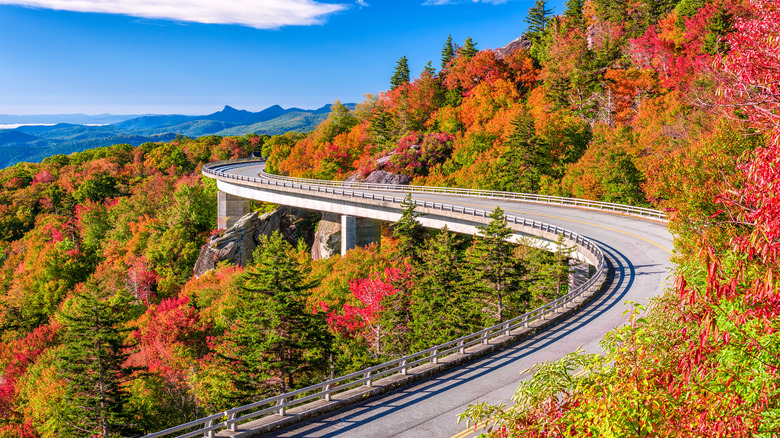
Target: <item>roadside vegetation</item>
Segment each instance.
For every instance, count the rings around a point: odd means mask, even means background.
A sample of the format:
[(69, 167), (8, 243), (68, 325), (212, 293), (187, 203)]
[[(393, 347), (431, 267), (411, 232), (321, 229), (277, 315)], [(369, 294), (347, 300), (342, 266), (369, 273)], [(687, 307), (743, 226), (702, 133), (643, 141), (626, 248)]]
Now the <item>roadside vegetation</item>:
[(310, 134), (185, 138), (136, 146), (121, 145), (50, 157), (39, 164), (20, 163), (0, 173), (0, 437), (131, 436), (155, 431), (421, 349), (514, 316), (565, 294), (569, 267), (564, 256), (509, 244), (501, 210), (474, 238), (421, 229), (412, 204), (404, 204), (404, 218), (384, 231), (381, 245), (355, 249), (343, 257), (313, 261), (306, 247), (273, 234), (258, 249), (252, 264), (242, 267), (223, 264), (196, 279), (191, 273), (200, 249), (216, 226), (216, 184), (199, 173), (204, 162), (264, 153), (270, 171), (293, 176), (340, 179), (381, 170), (408, 175), (414, 183), (551, 194), (655, 207), (668, 212), (675, 240), (676, 286), (605, 339), (604, 357), (575, 353), (556, 363), (541, 365), (534, 378), (518, 390), (518, 408), (510, 411), (486, 405), (473, 406), (463, 418), (492, 425), (490, 436), (769, 436), (779, 429), (778, 390), (780, 307), (777, 290), (780, 218), (778, 203), (780, 43), (778, 5), (769, 0), (568, 1), (564, 14), (554, 17), (541, 0), (529, 12), (525, 49), (480, 51), (470, 37), (460, 46), (446, 39), (439, 62), (412, 79), (405, 56), (398, 61), (387, 91), (368, 96), (352, 111), (336, 101), (328, 118)]

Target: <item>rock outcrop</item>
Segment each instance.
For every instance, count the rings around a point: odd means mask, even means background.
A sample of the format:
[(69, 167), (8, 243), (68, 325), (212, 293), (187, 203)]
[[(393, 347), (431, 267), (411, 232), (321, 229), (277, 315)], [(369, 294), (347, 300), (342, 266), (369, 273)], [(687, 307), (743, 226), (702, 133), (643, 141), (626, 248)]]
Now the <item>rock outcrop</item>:
[(382, 170), (375, 170), (368, 175), (365, 179), (360, 178), (359, 175), (353, 175), (346, 179), (347, 182), (360, 182), (378, 184), (384, 184), (407, 185), (411, 182), (411, 178), (407, 175), (397, 174)]
[(533, 42), (524, 36), (526, 35), (522, 35), (505, 46), (501, 48), (495, 50), (496, 57), (500, 59), (510, 55), (519, 49), (523, 49), (527, 50), (531, 48)]
[(260, 240), (260, 236), (269, 235), (278, 230), (290, 243), (295, 243), (299, 237), (306, 238), (305, 231), (303, 236), (298, 235), (302, 233), (298, 224), (302, 221), (299, 219), (312, 215), (309, 211), (303, 209), (288, 207), (281, 207), (273, 211), (261, 215), (257, 212), (249, 213), (237, 221), (234, 226), (222, 233), (211, 237), (207, 243), (202, 247), (194, 268), (194, 274), (198, 277), (215, 268), (218, 263), (225, 261), (240, 266), (245, 266), (253, 260), (252, 255)]
[(340, 215), (326, 212), (322, 214), (322, 217), (317, 227), (312, 245), (311, 255), (313, 260), (325, 259), (330, 257), (335, 254), (340, 254), (341, 248), (341, 222)]
[[(322, 218), (319, 223), (315, 234), (311, 252), (312, 259), (316, 260), (328, 258), (333, 255), (341, 253), (342, 239), (342, 228), (341, 215), (333, 213), (323, 213)], [(355, 236), (354, 246), (359, 247), (365, 247), (372, 244), (380, 244), (382, 231), (381, 222), (375, 219), (363, 218), (355, 218)]]
[(366, 183), (383, 184), (408, 185), (412, 179), (408, 175), (398, 174), (393, 174), (393, 173), (381, 170), (377, 170), (369, 174), (364, 181)]

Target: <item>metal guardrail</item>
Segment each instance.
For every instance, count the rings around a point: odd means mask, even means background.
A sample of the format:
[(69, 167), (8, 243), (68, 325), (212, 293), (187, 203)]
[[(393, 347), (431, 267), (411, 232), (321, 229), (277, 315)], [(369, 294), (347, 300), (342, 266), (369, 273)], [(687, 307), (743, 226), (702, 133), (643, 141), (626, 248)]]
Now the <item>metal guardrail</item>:
[[(373, 382), (384, 377), (398, 373), (406, 375), (410, 368), (427, 363), (438, 363), (441, 358), (458, 353), (464, 354), (466, 348), (479, 344), (487, 344), (493, 339), (510, 334), (513, 330), (525, 327), (563, 309), (581, 302), (601, 287), (606, 277), (606, 260), (602, 251), (594, 242), (576, 233), (553, 225), (514, 216), (505, 216), (508, 223), (556, 234), (563, 234), (567, 244), (575, 244), (597, 268), (596, 273), (584, 283), (574, 288), (566, 295), (512, 319), (445, 343), (378, 365), (294, 391), (235, 408), (145, 436), (145, 438), (158, 438), (197, 427), (199, 429), (176, 436), (182, 438), (198, 436), (215, 437), (215, 432), (221, 429), (235, 431), (239, 424), (259, 417), (275, 414), (284, 415), (286, 410), (316, 400), (331, 400), (333, 395), (361, 386), (371, 387)], [(361, 192), (327, 185), (275, 177), (271, 175), (260, 177), (248, 177), (225, 173), (214, 168), (237, 161), (211, 163), (202, 169), (205, 175), (232, 180), (251, 182), (266, 185), (331, 193), (400, 204), (404, 198)], [(489, 211), (426, 201), (416, 201), (419, 206), (486, 218), (490, 215)]]
[[(274, 179), (295, 182), (303, 184), (314, 184), (322, 186), (353, 188), (373, 190), (451, 194), (453, 195), (503, 199), (537, 203), (561, 205), (615, 212), (645, 218), (667, 221), (666, 214), (662, 211), (655, 209), (582, 199), (545, 195), (476, 189), (446, 187), (384, 184), (380, 184), (357, 182), (333, 181), (310, 179), (275, 175), (262, 171), (261, 176)], [(209, 163), (204, 166), (204, 170), (228, 164), (253, 161), (262, 163), (266, 159), (239, 159)]]

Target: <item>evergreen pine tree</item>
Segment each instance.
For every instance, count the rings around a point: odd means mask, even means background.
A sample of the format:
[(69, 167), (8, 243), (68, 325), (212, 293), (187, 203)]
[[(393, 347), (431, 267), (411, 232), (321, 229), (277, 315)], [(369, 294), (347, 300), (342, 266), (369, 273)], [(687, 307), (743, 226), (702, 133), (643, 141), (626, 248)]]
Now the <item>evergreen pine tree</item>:
[(238, 300), (240, 304), (235, 321), (227, 336), (234, 349), (228, 358), (234, 361), (238, 375), (236, 386), (245, 401), (261, 398), (275, 392), (285, 392), (313, 381), (317, 381), (326, 376), (331, 339), (322, 316), (310, 313), (306, 307), (305, 291), (311, 286), (306, 283), (294, 249), (285, 241), (277, 231), (271, 237), (264, 236), (255, 254), (255, 263), (247, 268), (244, 276), (245, 282), (241, 289)]
[(476, 296), (482, 296), (488, 323), (503, 321), (509, 317), (520, 314), (527, 306), (528, 298), (522, 278), (524, 274), (524, 268), (520, 260), (514, 256), (515, 245), (507, 240), (514, 233), (508, 226), (504, 212), (497, 206), (489, 217), (493, 220), (486, 226), (479, 226), (479, 233), (484, 237), (475, 239), (472, 245), (466, 252), (466, 269), (464, 274), (465, 284)]
[(542, 175), (550, 174), (552, 165), (549, 152), (549, 143), (535, 134), (534, 122), (528, 113), (522, 112), (512, 121), (513, 129), (496, 164), (493, 169), (492, 189), (497, 190), (528, 193), (538, 193)]
[(729, 45), (725, 38), (726, 35), (732, 31), (732, 26), (733, 18), (724, 8), (719, 8), (711, 15), (707, 28), (708, 32), (704, 35), (704, 41), (703, 50), (707, 53), (713, 55), (726, 53), (729, 49)]
[(391, 78), (391, 89), (395, 89), (410, 82), (410, 71), (408, 65), (408, 60), (406, 56), (402, 56), (398, 61), (393, 75)]
[(134, 434), (131, 414), (127, 412), (128, 395), (125, 390), (123, 384), (133, 370), (122, 366), (128, 357), (124, 325), (130, 317), (126, 309), (131, 307), (132, 297), (124, 291), (112, 297), (96, 283), (88, 281), (58, 315), (63, 326), (62, 339), (63, 348), (58, 352), (57, 364), (59, 372), (66, 383), (66, 404), (71, 409), (62, 413), (68, 429), (62, 435), (105, 438), (130, 435)]
[(525, 21), (528, 25), (526, 35), (535, 43), (539, 40), (546, 29), (547, 25), (551, 19), (553, 11), (552, 9), (547, 9), (547, 0), (536, 0), (534, 5), (529, 10)]
[(421, 262), (417, 278), (411, 290), (411, 312), (414, 317), (411, 324), (413, 342), (411, 348), (413, 352), (457, 338), (480, 328), (481, 321), (478, 304), (468, 293), (468, 289), (462, 287), (464, 255), (461, 239), (445, 227), (438, 234), (427, 241), (421, 252)]
[(568, 291), (569, 275), (572, 271), (569, 264), (569, 259), (575, 248), (565, 245), (564, 237), (561, 233), (556, 242), (556, 247), (553, 252), (538, 250), (533, 251), (531, 259), (527, 261), (530, 266), (529, 289), (535, 305), (541, 305), (565, 295)]
[(455, 55), (455, 52), (453, 44), (451, 35), (449, 35), (442, 49), (441, 54), (441, 69), (444, 71), (451, 60)]
[(565, 4), (566, 10), (565, 8), (564, 15), (574, 27), (581, 27), (584, 25), (583, 12), (582, 14), (583, 4), (583, 0), (567, 0)]
[(376, 325), (383, 327), (385, 331), (385, 335), (382, 341), (382, 353), (386, 359), (390, 359), (400, 357), (406, 354), (410, 353), (412, 318), (409, 285), (402, 281), (392, 283), (397, 292), (391, 296), (385, 297), (382, 302), (383, 310), (380, 314)]
[(393, 231), (393, 237), (399, 240), (398, 250), (399, 258), (404, 259), (408, 258), (414, 263), (419, 262), (419, 251), (427, 235), (427, 231), (425, 229), (416, 218), (420, 215), (415, 212), (416, 205), (409, 192), (401, 203), (402, 215), (400, 219), (392, 225)]
[(424, 69), (424, 73), (426, 73), (430, 76), (432, 77), (436, 75), (436, 71), (432, 66), (432, 62), (429, 60), (427, 64), (425, 65)]
[(464, 43), (463, 47), (460, 48), (458, 52), (460, 56), (462, 56), (467, 59), (473, 57), (478, 51), (476, 48), (476, 43), (473, 42), (471, 37), (467, 37)]

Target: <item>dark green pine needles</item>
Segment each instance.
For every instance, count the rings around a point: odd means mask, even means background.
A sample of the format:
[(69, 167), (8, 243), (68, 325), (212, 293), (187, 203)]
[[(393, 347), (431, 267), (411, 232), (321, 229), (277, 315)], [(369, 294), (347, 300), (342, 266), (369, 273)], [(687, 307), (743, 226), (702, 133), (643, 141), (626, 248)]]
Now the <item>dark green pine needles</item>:
[(326, 375), (331, 341), (324, 318), (319, 314), (314, 314), (306, 308), (306, 292), (311, 286), (306, 283), (294, 250), (277, 231), (271, 237), (263, 236), (254, 256), (255, 263), (247, 268), (239, 298), (239, 306), (236, 320), (228, 335), (233, 347), (232, 359), (236, 365), (237, 374), (236, 388), (245, 399), (256, 400), (278, 392), (285, 392), (309, 383), (322, 380)]
[(123, 289), (113, 296), (95, 282), (88, 282), (64, 307), (59, 317), (63, 326), (61, 342), (64, 347), (57, 354), (58, 370), (65, 381), (66, 394), (60, 432), (69, 436), (95, 436), (103, 438), (134, 435), (131, 413), (127, 412), (128, 396), (123, 386), (124, 381), (134, 369), (122, 366), (127, 358), (124, 323), (128, 320), (132, 299)]

